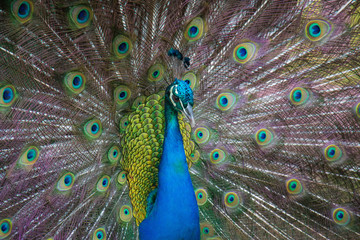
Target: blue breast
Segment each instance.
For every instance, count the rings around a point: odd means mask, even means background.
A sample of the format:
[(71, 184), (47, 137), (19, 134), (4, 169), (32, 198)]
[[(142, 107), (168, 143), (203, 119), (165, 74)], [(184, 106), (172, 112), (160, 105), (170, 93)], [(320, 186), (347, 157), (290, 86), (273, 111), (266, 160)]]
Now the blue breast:
[(156, 198), (151, 211), (147, 213), (147, 217), (140, 225), (140, 240), (172, 239), (196, 240), (200, 239), (199, 214), (198, 207), (189, 173), (184, 150), (182, 138), (176, 116), (170, 116), (166, 114), (167, 120), (164, 139), (163, 152), (159, 168), (159, 183)]

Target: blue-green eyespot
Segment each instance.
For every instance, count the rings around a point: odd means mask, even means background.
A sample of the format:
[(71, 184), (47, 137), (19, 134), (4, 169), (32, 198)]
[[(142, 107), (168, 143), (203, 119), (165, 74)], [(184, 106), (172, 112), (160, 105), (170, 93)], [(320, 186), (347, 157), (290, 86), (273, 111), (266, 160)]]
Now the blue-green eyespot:
[(327, 146), (324, 151), (324, 155), (327, 161), (334, 162), (338, 161), (343, 157), (343, 153), (341, 149), (336, 145), (334, 144), (330, 144), (332, 145)]
[(98, 180), (97, 185), (97, 190), (100, 192), (104, 192), (109, 188), (110, 184), (110, 177), (106, 175), (102, 177)]
[(303, 188), (301, 182), (298, 180), (294, 178), (292, 179), (287, 180), (286, 185), (287, 192), (292, 195), (298, 195), (302, 193), (303, 192)]
[(75, 179), (75, 177), (73, 173), (69, 172), (65, 174), (58, 180), (57, 187), (57, 189), (60, 191), (67, 191), (71, 189), (74, 183)]
[(96, 139), (100, 137), (102, 133), (102, 125), (99, 119), (94, 119), (89, 121), (84, 125), (84, 129), (83, 130), (85, 135), (90, 139)]
[(196, 143), (200, 144), (204, 144), (208, 142), (210, 138), (210, 132), (207, 128), (203, 127), (200, 127), (196, 129), (195, 128), (194, 135)]
[(29, 146), (31, 147), (27, 147), (25, 151), (24, 151), (19, 159), (19, 163), (23, 165), (31, 165), (35, 164), (39, 157), (39, 150), (38, 148), (34, 146)]
[(133, 48), (131, 40), (127, 37), (123, 35), (119, 35), (114, 38), (112, 46), (113, 46), (113, 51), (115, 55), (118, 59), (122, 59), (128, 56)]
[(127, 179), (126, 178), (126, 173), (127, 172), (123, 171), (119, 173), (117, 179), (118, 183), (122, 185), (125, 184)]
[(185, 74), (182, 78), (182, 80), (186, 82), (190, 87), (193, 91), (194, 90), (197, 88), (198, 83), (198, 79), (195, 73), (191, 72), (189, 72)]
[(308, 39), (315, 42), (318, 41), (319, 41), (327, 36), (330, 32), (332, 28), (330, 23), (326, 21), (322, 20), (312, 20), (307, 23), (305, 27), (305, 34)]
[(244, 64), (252, 60), (256, 55), (257, 51), (257, 47), (254, 43), (250, 42), (245, 42), (236, 46), (233, 52), (233, 59), (237, 62), (241, 64)]
[(200, 222), (200, 227), (201, 239), (208, 239), (206, 238), (210, 237), (214, 236), (215, 231), (213, 227), (210, 223), (206, 222), (202, 222), (201, 224)]
[(119, 214), (120, 218), (121, 221), (126, 222), (130, 222), (130, 220), (131, 220), (133, 216), (132, 209), (131, 207), (127, 205), (123, 205), (120, 210)]
[(300, 87), (296, 87), (291, 91), (290, 96), (290, 100), (293, 105), (297, 106), (305, 104), (308, 102), (310, 95), (309, 91), (304, 88)]
[(106, 233), (104, 228), (99, 228), (95, 230), (93, 234), (93, 238), (91, 239), (96, 240), (106, 240)]
[(233, 108), (235, 105), (237, 101), (237, 97), (234, 93), (228, 92), (223, 93), (219, 94), (216, 100), (216, 107), (222, 111), (227, 111)]
[(2, 219), (0, 222), (0, 239), (7, 238), (5, 237), (9, 236), (12, 230), (12, 221), (9, 219)]
[(241, 200), (238, 195), (237, 193), (233, 192), (227, 192), (224, 196), (224, 202), (226, 207), (231, 208), (235, 208), (239, 206), (240, 203), (241, 205)]
[(18, 22), (22, 23), (22, 24), (27, 22), (32, 19), (32, 15), (34, 10), (34, 5), (32, 1), (28, 0), (16, 0), (18, 1), (13, 1), (11, 5), (11, 10), (12, 14)]
[(165, 69), (165, 68), (162, 64), (158, 63), (150, 67), (149, 71), (148, 72), (148, 80), (152, 82), (157, 82), (163, 80)]
[(351, 219), (350, 213), (346, 210), (343, 208), (337, 208), (333, 210), (333, 214), (332, 214), (334, 222), (338, 224), (339, 225), (345, 226), (349, 224)]
[(199, 160), (200, 156), (200, 154), (198, 150), (196, 150), (190, 154), (190, 158), (191, 162), (195, 163)]
[(203, 36), (205, 25), (203, 19), (200, 17), (196, 17), (188, 24), (185, 30), (184, 34), (185, 40), (186, 38), (189, 42), (193, 42), (198, 40)]
[(108, 155), (107, 153), (108, 159), (112, 165), (113, 164), (116, 163), (120, 158), (121, 157), (120, 148), (117, 146), (116, 145), (112, 146), (108, 151)]
[(200, 188), (195, 191), (195, 193), (196, 199), (199, 206), (200, 206), (204, 205), (207, 201), (208, 197), (207, 191), (204, 189)]
[(128, 87), (124, 85), (119, 85), (114, 91), (114, 99), (119, 106), (123, 106), (124, 104), (128, 102), (131, 96), (131, 91)]
[(210, 159), (211, 163), (215, 164), (219, 164), (223, 162), (226, 158), (226, 156), (227, 156), (225, 151), (221, 149), (217, 148), (213, 150), (210, 153)]
[(9, 84), (1, 87), (0, 88), (0, 107), (7, 108), (13, 105), (17, 98), (17, 92), (14, 86)]
[(78, 28), (83, 28), (89, 26), (93, 17), (93, 13), (91, 9), (87, 6), (81, 5), (73, 7), (70, 10), (70, 18), (72, 23)]
[(256, 141), (258, 145), (262, 146), (266, 146), (270, 144), (273, 140), (274, 136), (272, 132), (270, 130), (263, 128), (259, 130), (258, 130), (255, 136)]
[(64, 83), (66, 87), (70, 92), (74, 94), (78, 94), (82, 92), (85, 88), (86, 78), (84, 74), (80, 72), (76, 71), (74, 72), (70, 72), (65, 75), (64, 79)]

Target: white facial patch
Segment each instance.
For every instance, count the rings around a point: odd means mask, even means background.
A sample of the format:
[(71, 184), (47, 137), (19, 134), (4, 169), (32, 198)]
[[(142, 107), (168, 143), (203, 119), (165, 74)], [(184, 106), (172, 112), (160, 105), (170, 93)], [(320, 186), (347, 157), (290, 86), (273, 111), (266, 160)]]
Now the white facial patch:
[(173, 86), (175, 87), (175, 92), (178, 96), (178, 90), (177, 89), (178, 85)]
[[(176, 107), (176, 105), (174, 101), (173, 100), (173, 95), (172, 91), (175, 86), (177, 86), (176, 84), (174, 87), (173, 85), (170, 89), (170, 99), (174, 107)], [(175, 89), (176, 94), (177, 93), (177, 89)]]

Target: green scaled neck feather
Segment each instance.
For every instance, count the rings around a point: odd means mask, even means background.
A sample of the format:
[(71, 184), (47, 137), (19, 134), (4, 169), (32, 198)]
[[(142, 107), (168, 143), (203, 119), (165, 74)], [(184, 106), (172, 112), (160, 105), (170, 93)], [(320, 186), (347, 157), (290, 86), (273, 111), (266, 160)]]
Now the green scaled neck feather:
[(140, 225), (140, 239), (200, 239), (199, 216), (197, 203), (191, 181), (185, 154), (182, 136), (180, 131), (177, 114), (181, 110), (190, 120), (193, 124), (192, 109), (193, 101), (192, 92), (188, 84), (177, 79), (174, 83), (167, 88), (165, 99), (165, 135), (163, 148), (163, 152), (159, 168), (159, 183), (156, 198), (154, 203), (148, 203), (153, 205), (145, 220)]

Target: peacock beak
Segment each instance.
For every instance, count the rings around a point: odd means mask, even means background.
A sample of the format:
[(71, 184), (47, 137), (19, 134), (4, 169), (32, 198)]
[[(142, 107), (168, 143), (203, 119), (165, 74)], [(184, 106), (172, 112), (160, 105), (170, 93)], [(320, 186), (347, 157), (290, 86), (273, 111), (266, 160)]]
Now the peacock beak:
[(195, 122), (193, 114), (192, 106), (189, 104), (188, 103), (186, 108), (185, 109), (181, 103), (182, 109), (182, 111), (187, 118), (189, 119), (191, 127), (194, 127), (195, 126)]

